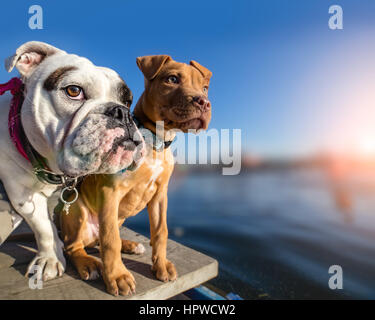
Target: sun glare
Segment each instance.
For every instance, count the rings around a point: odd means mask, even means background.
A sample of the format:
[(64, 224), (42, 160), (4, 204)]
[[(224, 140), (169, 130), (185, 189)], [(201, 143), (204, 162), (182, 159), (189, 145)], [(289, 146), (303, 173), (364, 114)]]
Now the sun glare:
[(375, 136), (368, 136), (364, 138), (362, 139), (364, 140), (360, 141), (360, 152), (365, 156), (371, 156), (375, 155)]

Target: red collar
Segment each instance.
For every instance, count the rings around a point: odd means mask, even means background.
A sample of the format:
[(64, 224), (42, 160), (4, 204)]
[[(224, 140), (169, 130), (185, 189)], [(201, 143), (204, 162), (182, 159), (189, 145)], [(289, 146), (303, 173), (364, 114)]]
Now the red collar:
[(6, 91), (10, 91), (13, 96), (10, 107), (8, 119), (8, 128), (9, 134), (13, 143), (20, 154), (26, 159), (30, 162), (22, 143), (21, 142), (21, 138), (19, 134), (21, 131), (21, 119), (20, 115), (21, 107), (23, 103), (24, 99), (23, 92), (24, 86), (21, 80), (15, 77), (8, 82), (4, 84), (0, 84), (0, 95), (3, 95)]

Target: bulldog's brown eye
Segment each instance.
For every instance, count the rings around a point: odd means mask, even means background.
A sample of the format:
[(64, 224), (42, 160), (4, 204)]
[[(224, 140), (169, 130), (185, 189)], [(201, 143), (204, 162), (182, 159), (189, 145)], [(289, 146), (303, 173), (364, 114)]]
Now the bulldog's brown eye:
[(72, 85), (65, 88), (65, 91), (68, 96), (73, 99), (78, 100), (82, 98), (83, 98), (83, 89), (78, 86)]
[(167, 78), (167, 82), (169, 83), (173, 83), (175, 84), (179, 83), (179, 79), (175, 76), (170, 76)]

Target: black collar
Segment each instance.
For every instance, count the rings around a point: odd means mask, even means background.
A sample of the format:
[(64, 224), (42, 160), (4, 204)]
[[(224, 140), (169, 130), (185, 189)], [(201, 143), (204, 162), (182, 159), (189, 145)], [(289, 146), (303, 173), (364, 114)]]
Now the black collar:
[(34, 173), (38, 179), (42, 182), (55, 185), (65, 185), (65, 180), (64, 175), (56, 174), (50, 170), (47, 164), (47, 160), (38, 153), (32, 146), (24, 133), (23, 127), (21, 124), (20, 129), (20, 140), (29, 159), (33, 167)]

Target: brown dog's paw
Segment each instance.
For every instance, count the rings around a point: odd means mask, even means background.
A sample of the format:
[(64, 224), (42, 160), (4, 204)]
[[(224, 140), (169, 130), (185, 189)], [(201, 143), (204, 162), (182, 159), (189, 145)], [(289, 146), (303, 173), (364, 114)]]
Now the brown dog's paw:
[(80, 276), (82, 280), (95, 280), (99, 277), (103, 270), (103, 266), (101, 262), (97, 258), (90, 256), (83, 256), (85, 257), (81, 257), (75, 261), (75, 265)]
[(166, 259), (164, 263), (157, 261), (152, 267), (152, 271), (154, 272), (157, 279), (164, 282), (173, 281), (177, 279), (177, 272), (175, 267), (173, 263), (167, 260)]
[(115, 296), (118, 296), (119, 294), (124, 296), (130, 294), (135, 293), (135, 288), (136, 282), (133, 276), (129, 271), (125, 269), (121, 274), (121, 275), (113, 277), (114, 278), (108, 277), (104, 277), (104, 281), (105, 281), (107, 292)]
[(144, 253), (145, 251), (145, 247), (140, 243), (128, 240), (122, 239), (121, 238), (122, 244), (121, 252), (129, 254), (135, 254), (139, 255)]

